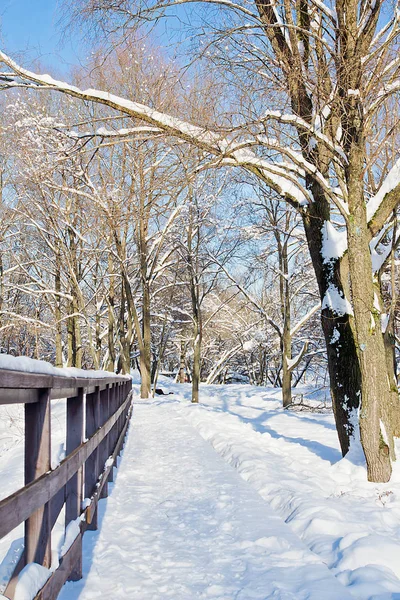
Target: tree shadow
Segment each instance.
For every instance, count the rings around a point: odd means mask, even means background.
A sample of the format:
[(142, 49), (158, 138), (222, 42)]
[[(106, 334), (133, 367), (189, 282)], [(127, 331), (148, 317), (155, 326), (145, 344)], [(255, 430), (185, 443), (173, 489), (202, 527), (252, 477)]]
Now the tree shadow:
[[(297, 444), (306, 448), (322, 459), (334, 464), (343, 458), (339, 450), (326, 445), (319, 442), (298, 437), (292, 437), (281, 434), (266, 424), (267, 420), (279, 413), (274, 411), (271, 415), (271, 412), (263, 411), (257, 418), (250, 418), (236, 413), (231, 410), (229, 414), (236, 416), (243, 422), (251, 425), (254, 430), (261, 434), (268, 433), (273, 438), (283, 440), (289, 443)], [(311, 418), (310, 420), (314, 424), (316, 423)]]

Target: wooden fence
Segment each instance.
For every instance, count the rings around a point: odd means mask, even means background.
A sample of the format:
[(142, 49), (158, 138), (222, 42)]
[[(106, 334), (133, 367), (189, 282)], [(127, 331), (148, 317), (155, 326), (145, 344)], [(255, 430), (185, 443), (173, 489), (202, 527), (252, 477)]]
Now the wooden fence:
[[(60, 559), (59, 565), (36, 595), (35, 600), (55, 599), (66, 580), (73, 581), (82, 578), (82, 536), (86, 529), (97, 529), (97, 505), (99, 499), (108, 495), (108, 483), (113, 478), (113, 466), (122, 447), (131, 412), (131, 397), (132, 381), (126, 377), (116, 376), (95, 379), (35, 374), (0, 369), (0, 405), (23, 403), (25, 412), (25, 486), (0, 502), (0, 539), (24, 521), (24, 551), (3, 595), (13, 600), (19, 572), (30, 563), (37, 563), (51, 569), (51, 531), (65, 506), (65, 528), (74, 520), (77, 534), (70, 547)], [(51, 400), (66, 398), (66, 457), (55, 469), (51, 470)], [(82, 506), (83, 498), (91, 499)]]

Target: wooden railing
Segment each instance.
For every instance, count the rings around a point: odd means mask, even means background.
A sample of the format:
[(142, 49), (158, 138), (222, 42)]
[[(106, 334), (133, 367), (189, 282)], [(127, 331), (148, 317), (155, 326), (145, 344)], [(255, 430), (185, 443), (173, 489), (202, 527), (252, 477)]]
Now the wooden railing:
[[(131, 412), (131, 395), (132, 383), (130, 378), (119, 376), (92, 379), (27, 373), (0, 369), (0, 405), (20, 403), (25, 404), (25, 486), (0, 502), (0, 539), (24, 521), (24, 551), (3, 595), (13, 600), (19, 574), (26, 565), (37, 563), (51, 570), (51, 531), (65, 505), (65, 528), (72, 522), (74, 531), (72, 544), (60, 559), (58, 568), (52, 571), (45, 584), (35, 596), (37, 600), (54, 600), (67, 580), (74, 581), (82, 578), (82, 536), (86, 529), (97, 529), (97, 500), (108, 495), (108, 482), (112, 481), (114, 465), (123, 443)], [(66, 457), (55, 469), (51, 470), (51, 400), (66, 398)], [(83, 498), (88, 500), (82, 505)]]

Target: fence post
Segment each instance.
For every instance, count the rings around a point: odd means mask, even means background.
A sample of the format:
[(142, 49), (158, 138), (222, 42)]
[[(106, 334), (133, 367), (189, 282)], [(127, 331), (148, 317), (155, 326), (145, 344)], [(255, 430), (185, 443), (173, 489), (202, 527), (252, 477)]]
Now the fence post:
[[(101, 425), (100, 418), (100, 388), (96, 387), (95, 392), (86, 395), (86, 438), (90, 438)], [(87, 460), (85, 464), (84, 485), (84, 494), (85, 498), (90, 498), (94, 494), (99, 472), (99, 447), (97, 447)], [(97, 530), (98, 512), (96, 508), (95, 514), (90, 515), (90, 523), (88, 523), (88, 529), (93, 530)]]
[[(105, 388), (101, 393), (100, 408), (100, 421), (102, 426), (106, 422), (109, 417), (109, 403), (110, 389), (108, 383)], [(104, 467), (106, 461), (109, 455), (109, 436), (106, 436), (102, 442), (100, 446), (99, 461), (99, 468), (98, 477), (102, 474)], [(106, 480), (105, 482), (100, 495), (100, 498), (106, 498), (108, 495), (108, 483)]]
[[(118, 404), (118, 408), (122, 405), (126, 398), (126, 383), (121, 384), (121, 391)], [(120, 418), (119, 416), (117, 427), (118, 429), (117, 440), (122, 432), (124, 420), (123, 417), (123, 413), (121, 413)], [(118, 452), (118, 456), (122, 455), (121, 454), (123, 443), (122, 443), (120, 447)]]
[[(67, 398), (67, 429), (66, 452), (68, 456), (75, 448), (81, 445), (83, 438), (83, 392), (83, 388), (79, 388), (77, 397)], [(67, 527), (70, 521), (77, 519), (81, 512), (83, 478), (83, 469), (82, 466), (68, 482), (66, 486), (65, 526)], [(82, 578), (82, 556), (80, 552), (80, 556), (68, 579), (70, 581), (76, 581)]]
[[(116, 410), (117, 401), (118, 397), (118, 383), (113, 383), (110, 389), (109, 408), (109, 416), (113, 415)], [(114, 424), (108, 435), (108, 454), (110, 455), (114, 452), (116, 436), (116, 430), (117, 424)], [(108, 482), (113, 482), (114, 477), (113, 470), (114, 464), (110, 470), (108, 478)]]
[[(51, 469), (51, 436), (50, 387), (39, 390), (38, 402), (25, 404), (25, 486)], [(25, 563), (36, 562), (48, 568), (51, 566), (51, 539), (50, 504), (47, 503), (30, 516), (25, 522)]]

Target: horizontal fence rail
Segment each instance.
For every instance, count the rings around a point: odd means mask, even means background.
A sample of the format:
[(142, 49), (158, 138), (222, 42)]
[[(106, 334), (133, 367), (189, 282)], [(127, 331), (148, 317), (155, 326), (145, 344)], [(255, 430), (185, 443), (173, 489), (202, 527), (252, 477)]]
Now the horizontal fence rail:
[[(3, 594), (13, 600), (19, 576), (23, 569), (34, 562), (48, 568), (48, 579), (37, 593), (34, 600), (54, 600), (66, 581), (74, 581), (82, 578), (82, 536), (87, 529), (97, 529), (97, 509), (98, 499), (108, 496), (108, 482), (112, 481), (113, 469), (123, 444), (131, 413), (132, 380), (126, 376), (86, 377), (74, 377), (23, 372), (0, 369), (0, 405), (22, 403), (25, 411), (25, 459), (24, 464), (25, 486), (6, 498), (0, 501), (0, 540), (24, 521), (24, 551)], [(55, 469), (51, 469), (51, 400), (66, 398), (66, 456)], [(51, 531), (64, 508), (66, 539), (70, 539), (70, 545), (59, 559), (58, 568), (52, 567)]]

